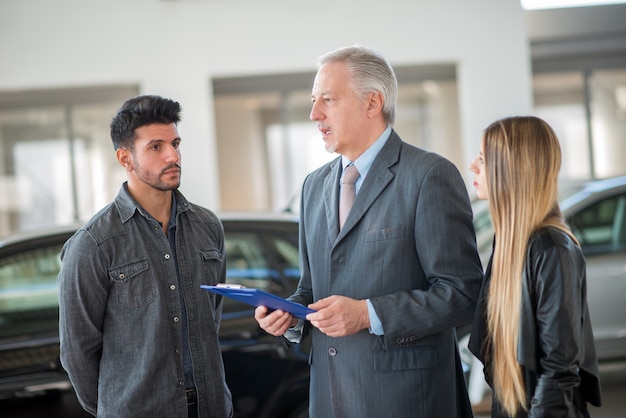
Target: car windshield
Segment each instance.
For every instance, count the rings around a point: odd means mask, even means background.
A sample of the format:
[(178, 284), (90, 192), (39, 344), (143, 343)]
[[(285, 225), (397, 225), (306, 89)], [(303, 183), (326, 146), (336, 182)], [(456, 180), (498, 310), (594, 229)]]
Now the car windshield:
[(60, 266), (59, 252), (61, 246), (53, 246), (30, 251), (26, 251), (16, 255), (3, 258), (0, 262), (0, 326), (0, 338), (9, 337), (15, 335), (42, 331), (57, 327), (58, 304), (57, 287), (57, 276)]

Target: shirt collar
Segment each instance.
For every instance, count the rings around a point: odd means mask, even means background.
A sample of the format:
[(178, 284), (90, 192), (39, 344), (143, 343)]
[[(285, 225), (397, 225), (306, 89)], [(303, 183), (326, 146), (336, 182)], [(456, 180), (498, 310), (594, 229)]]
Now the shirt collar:
[[(144, 217), (149, 218), (150, 216), (135, 200), (129, 193), (127, 182), (124, 182), (121, 187), (118, 195), (115, 200), (115, 205), (117, 206), (122, 222), (128, 221), (136, 212)], [(173, 190), (172, 209), (172, 214), (175, 223), (176, 212), (179, 210), (182, 212), (191, 208), (190, 204), (178, 190)], [(170, 223), (173, 221), (170, 218)]]
[[(389, 124), (377, 139), (354, 163), (360, 175), (359, 179), (356, 183), (360, 183), (364, 179), (368, 172), (376, 157), (387, 141), (391, 133), (391, 127)], [(345, 167), (352, 162), (342, 155), (342, 166), (345, 170)]]

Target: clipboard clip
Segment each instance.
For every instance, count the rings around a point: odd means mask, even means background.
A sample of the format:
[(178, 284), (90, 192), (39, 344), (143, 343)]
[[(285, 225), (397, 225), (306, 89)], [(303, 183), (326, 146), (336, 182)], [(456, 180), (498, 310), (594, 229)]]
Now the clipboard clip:
[(242, 285), (236, 284), (218, 283), (216, 286), (220, 288), (240, 289), (245, 289), (246, 287)]

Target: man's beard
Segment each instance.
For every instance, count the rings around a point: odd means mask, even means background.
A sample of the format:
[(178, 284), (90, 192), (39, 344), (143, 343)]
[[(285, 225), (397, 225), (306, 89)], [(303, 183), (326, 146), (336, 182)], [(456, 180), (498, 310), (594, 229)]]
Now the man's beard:
[(163, 191), (167, 191), (174, 190), (178, 189), (180, 185), (180, 181), (179, 181), (174, 184), (162, 182), (158, 182), (153, 184), (151, 184), (151, 186), (158, 190)]
[(329, 153), (335, 153), (338, 145), (336, 141), (332, 141), (334, 142), (324, 142), (325, 148), (325, 150)]
[(182, 171), (179, 172), (178, 177), (178, 181), (172, 182), (166, 182), (161, 180), (162, 177), (166, 175), (165, 172), (173, 168), (177, 168), (180, 170), (180, 164), (171, 164), (160, 172), (158, 176), (154, 176), (149, 173), (142, 172), (141, 167), (136, 167), (136, 169), (139, 169), (138, 173), (143, 175), (139, 176), (143, 182), (149, 185), (155, 189), (161, 191), (169, 191), (178, 189), (180, 185), (180, 176)]

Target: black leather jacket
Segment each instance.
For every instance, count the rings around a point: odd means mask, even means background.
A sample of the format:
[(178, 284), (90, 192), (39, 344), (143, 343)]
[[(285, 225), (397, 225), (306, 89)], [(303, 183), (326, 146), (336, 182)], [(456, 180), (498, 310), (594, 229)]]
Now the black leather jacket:
[[(518, 355), (518, 360), (523, 369), (528, 399), (528, 411), (520, 413), (517, 417), (588, 417), (586, 402), (596, 406), (601, 405), (601, 393), (597, 360), (586, 296), (586, 270), (585, 259), (579, 246), (574, 243), (568, 235), (555, 228), (544, 228), (533, 234), (530, 238), (523, 276), (523, 287)], [(489, 360), (490, 343), (487, 339), (486, 316), (486, 296), (491, 276), (491, 263), (490, 259), (479, 299), (470, 339), (469, 348), (485, 366), (485, 377), (490, 386), (492, 385)], [(494, 398), (492, 406), (492, 417), (505, 417)]]

